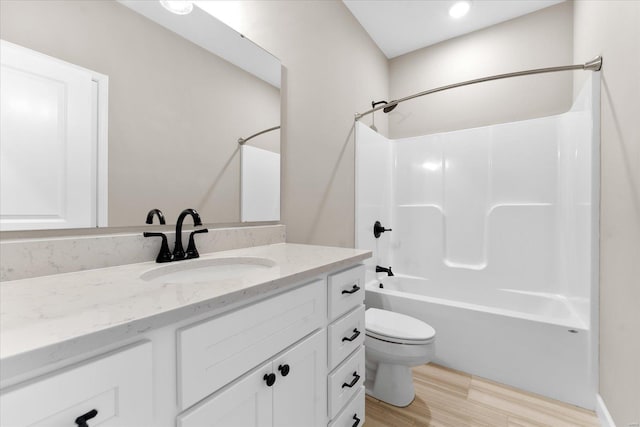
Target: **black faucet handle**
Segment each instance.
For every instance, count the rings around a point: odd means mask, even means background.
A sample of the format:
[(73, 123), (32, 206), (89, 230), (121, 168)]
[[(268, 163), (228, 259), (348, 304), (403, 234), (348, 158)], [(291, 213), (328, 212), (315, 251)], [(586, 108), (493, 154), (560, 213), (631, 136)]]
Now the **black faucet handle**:
[(185, 256), (185, 259), (198, 258), (199, 254), (196, 248), (195, 243), (194, 235), (197, 234), (204, 233), (208, 233), (208, 229), (204, 228), (206, 229), (202, 229), (196, 230), (190, 233), (189, 238), (188, 245)]
[(373, 228), (374, 236), (375, 238), (379, 238), (381, 234), (387, 231), (392, 231), (392, 229), (387, 229), (382, 226), (380, 222), (381, 221), (376, 221)]
[(157, 209), (151, 209), (148, 213), (146, 219), (146, 224), (152, 224), (154, 215), (158, 215), (159, 222), (161, 225), (165, 225), (166, 223), (164, 215), (161, 210), (156, 208)]
[(150, 232), (144, 232), (143, 235), (145, 237), (161, 237), (162, 241), (160, 250), (156, 259), (156, 263), (163, 263), (172, 261), (172, 255), (168, 245), (167, 237), (164, 233)]

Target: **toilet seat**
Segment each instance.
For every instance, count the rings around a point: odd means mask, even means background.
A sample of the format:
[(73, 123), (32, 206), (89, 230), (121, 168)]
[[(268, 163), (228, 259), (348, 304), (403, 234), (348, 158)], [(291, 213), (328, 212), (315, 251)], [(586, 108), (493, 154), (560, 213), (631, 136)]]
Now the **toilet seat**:
[(421, 345), (428, 344), (435, 339), (435, 330), (428, 324), (412, 317), (398, 313), (379, 309), (371, 308), (366, 310), (365, 315), (365, 323), (366, 335), (374, 338), (393, 343), (413, 345)]

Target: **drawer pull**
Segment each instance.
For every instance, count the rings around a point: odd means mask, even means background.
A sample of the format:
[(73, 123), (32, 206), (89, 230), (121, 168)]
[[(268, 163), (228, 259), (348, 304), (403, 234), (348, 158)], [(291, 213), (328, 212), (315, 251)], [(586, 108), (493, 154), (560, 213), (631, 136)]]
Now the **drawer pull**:
[(80, 416), (75, 419), (75, 423), (76, 423), (78, 427), (88, 427), (88, 425), (87, 421), (97, 416), (98, 412), (96, 409), (94, 409)]
[(354, 284), (351, 290), (344, 290), (340, 293), (343, 294), (352, 294), (360, 290), (360, 287)]
[(351, 426), (353, 427), (357, 427), (359, 424), (361, 420), (361, 419), (357, 417), (357, 414), (354, 414), (353, 418), (355, 421), (355, 423)]
[(290, 370), (290, 366), (287, 364), (283, 365), (279, 365), (278, 368), (278, 369), (283, 377), (285, 377), (289, 374)]
[(354, 379), (349, 384), (347, 383), (343, 383), (341, 388), (347, 387), (351, 388), (359, 381), (360, 377), (357, 373), (357, 371), (353, 373)]
[(350, 337), (343, 337), (341, 342), (348, 341), (350, 342), (356, 339), (361, 333), (361, 332), (356, 329), (358, 328), (354, 328), (353, 332), (354, 332), (352, 336)]
[(269, 374), (265, 374), (263, 378), (266, 382), (267, 386), (271, 387), (275, 382), (276, 380), (276, 375), (273, 373)]

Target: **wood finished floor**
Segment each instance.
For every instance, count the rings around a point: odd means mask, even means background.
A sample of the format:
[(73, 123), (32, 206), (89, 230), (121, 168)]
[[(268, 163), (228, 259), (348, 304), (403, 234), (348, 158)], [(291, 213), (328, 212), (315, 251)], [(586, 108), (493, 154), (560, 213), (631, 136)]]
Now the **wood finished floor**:
[(446, 427), (487, 426), (495, 427), (586, 426), (600, 426), (598, 420), (594, 412), (590, 411), (464, 373), (433, 364), (429, 364), (414, 368), (414, 380), (416, 395), (414, 402), (406, 408), (398, 408), (366, 396), (366, 421), (363, 427), (397, 427), (420, 426)]

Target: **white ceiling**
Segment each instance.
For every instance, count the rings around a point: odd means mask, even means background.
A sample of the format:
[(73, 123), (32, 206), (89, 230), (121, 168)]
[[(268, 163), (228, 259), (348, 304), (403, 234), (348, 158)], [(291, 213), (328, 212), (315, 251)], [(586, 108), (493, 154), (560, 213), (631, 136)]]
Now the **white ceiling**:
[(560, 3), (565, 0), (471, 0), (471, 7), (467, 15), (456, 20), (449, 16), (449, 9), (456, 0), (343, 0), (344, 3), (388, 58), (392, 58), (442, 41), (502, 22)]

